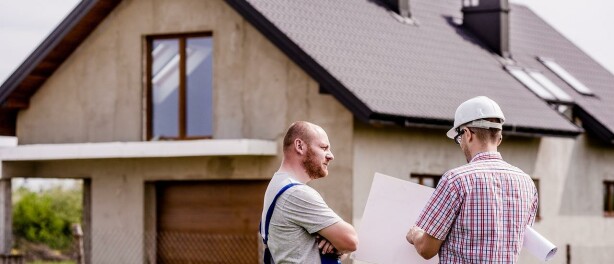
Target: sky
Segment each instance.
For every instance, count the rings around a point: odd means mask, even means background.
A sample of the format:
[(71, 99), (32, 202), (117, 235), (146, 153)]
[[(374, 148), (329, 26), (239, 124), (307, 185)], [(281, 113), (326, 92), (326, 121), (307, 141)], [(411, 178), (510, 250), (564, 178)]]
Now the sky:
[[(612, 25), (611, 14), (614, 10), (614, 0), (511, 0), (511, 2), (526, 5), (556, 29), (611, 72), (614, 72), (614, 33), (614, 29), (607, 26)], [(61, 21), (79, 1), (75, 0), (0, 0), (0, 83), (4, 82), (10, 75)]]
[(74, 0), (0, 0), (0, 83), (3, 83), (12, 73), (61, 21), (76, 5), (80, 1)]
[(614, 31), (612, 19), (612, 12), (614, 12), (614, 0), (512, 0), (511, 2), (527, 6), (557, 30), (574, 43), (581, 49), (612, 73), (614, 73)]

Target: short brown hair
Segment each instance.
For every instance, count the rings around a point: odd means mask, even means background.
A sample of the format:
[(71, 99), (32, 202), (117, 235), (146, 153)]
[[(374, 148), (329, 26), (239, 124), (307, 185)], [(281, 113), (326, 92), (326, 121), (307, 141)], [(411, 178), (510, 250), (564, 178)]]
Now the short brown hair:
[(292, 145), (294, 141), (298, 138), (304, 141), (308, 144), (310, 143), (314, 133), (313, 124), (305, 121), (297, 121), (292, 124), (288, 129), (284, 137), (283, 144), (283, 150), (285, 151)]
[(502, 135), (501, 130), (493, 128), (485, 129), (487, 128), (471, 128), (471, 129), (480, 141), (491, 141), (489, 142), (493, 143), (497, 142), (500, 139)]
[[(502, 130), (494, 128), (486, 128), (470, 127), (473, 132), (477, 137), (480, 141), (484, 141), (484, 142), (488, 141), (492, 143), (496, 143), (502, 136)], [(489, 118), (485, 119), (482, 119), (492, 122), (500, 123), (501, 121), (497, 118)]]

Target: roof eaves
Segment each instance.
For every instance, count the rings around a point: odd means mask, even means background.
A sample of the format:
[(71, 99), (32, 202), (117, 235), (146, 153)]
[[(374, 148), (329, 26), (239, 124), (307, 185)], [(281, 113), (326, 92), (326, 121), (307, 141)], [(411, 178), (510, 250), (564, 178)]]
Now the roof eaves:
[(360, 120), (367, 122), (373, 113), (371, 109), (351, 92), (338, 80), (333, 76), (285, 34), (249, 3), (244, 0), (226, 0), (226, 2), (240, 14), (292, 60), (322, 86), (326, 88), (336, 99), (346, 107)]
[[(449, 130), (453, 125), (453, 120), (412, 117), (399, 116), (382, 114), (376, 114), (378, 113), (372, 115), (369, 123), (383, 125), (387, 124), (401, 126), (410, 127), (427, 128), (442, 129)], [(536, 137), (549, 136), (574, 138), (585, 131), (579, 127), (575, 130), (571, 130), (540, 128), (521, 126), (517, 126), (509, 123), (503, 125), (503, 130), (506, 135), (512, 135)]]
[[(36, 68), (64, 39), (83, 19), (87, 15), (98, 5), (102, 3), (111, 7), (103, 17), (107, 15), (121, 0), (82, 0), (67, 16), (49, 35), (8, 78), (0, 87), (0, 105), (4, 103), (10, 95)], [(80, 43), (79, 41), (69, 53), (72, 53)], [(84, 38), (92, 32), (90, 30)]]
[(558, 137), (562, 137), (575, 138), (585, 131), (580, 128), (574, 131), (568, 130), (559, 130), (543, 128), (526, 127), (510, 125), (504, 125), (503, 128), (504, 133), (508, 135), (530, 136), (535, 137), (549, 136)]
[(593, 135), (600, 140), (610, 145), (614, 145), (614, 133), (609, 129), (597, 120), (596, 118), (581, 107), (577, 105), (574, 110), (574, 114), (581, 120), (583, 125), (589, 133)]

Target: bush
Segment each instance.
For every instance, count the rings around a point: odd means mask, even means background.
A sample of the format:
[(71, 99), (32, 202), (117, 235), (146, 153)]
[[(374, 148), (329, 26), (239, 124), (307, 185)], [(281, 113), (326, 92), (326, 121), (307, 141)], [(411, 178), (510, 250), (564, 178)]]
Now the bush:
[(71, 224), (81, 222), (82, 208), (81, 198), (82, 194), (81, 190), (77, 189), (65, 190), (59, 187), (39, 192), (34, 192), (23, 187), (16, 190), (13, 208), (13, 230), (15, 237), (19, 240), (20, 238), (35, 243), (43, 243), (56, 250), (67, 250), (71, 248), (72, 243)]

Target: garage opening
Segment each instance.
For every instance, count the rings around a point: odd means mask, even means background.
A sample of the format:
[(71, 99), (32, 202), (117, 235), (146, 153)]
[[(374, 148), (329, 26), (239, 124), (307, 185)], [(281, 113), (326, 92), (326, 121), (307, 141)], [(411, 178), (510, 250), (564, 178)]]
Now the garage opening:
[(157, 263), (257, 263), (259, 259), (258, 251), (259, 237), (257, 232), (262, 206), (263, 197), (268, 183), (266, 180), (211, 180), (209, 181), (160, 181), (154, 183), (156, 204), (156, 257)]

